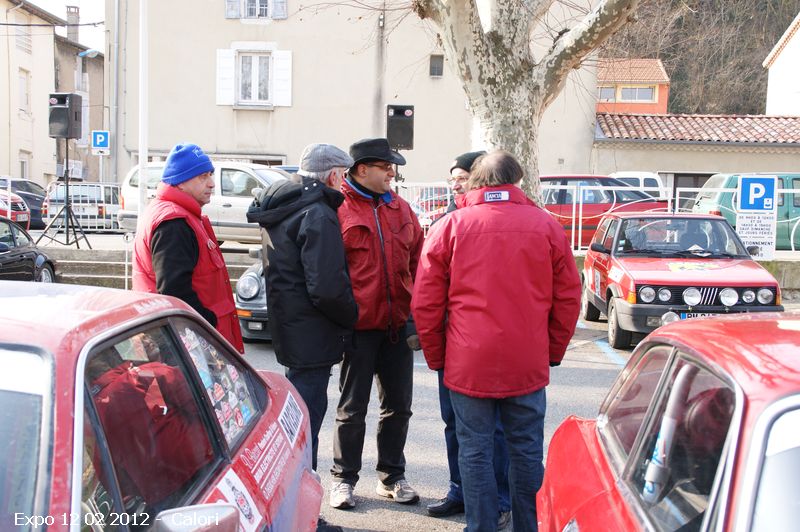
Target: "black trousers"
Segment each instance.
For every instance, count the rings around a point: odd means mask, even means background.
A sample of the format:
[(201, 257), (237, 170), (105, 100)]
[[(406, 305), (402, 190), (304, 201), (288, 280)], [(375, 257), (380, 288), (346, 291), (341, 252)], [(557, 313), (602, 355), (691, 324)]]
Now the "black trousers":
[(385, 484), (389, 485), (405, 477), (405, 461), (404, 450), (411, 411), (413, 384), (413, 353), (406, 343), (405, 327), (391, 336), (387, 331), (356, 331), (352, 348), (345, 352), (340, 375), (340, 400), (338, 404), (334, 435), (334, 464), (330, 472), (336, 481), (345, 482), (354, 486), (359, 478), (365, 434), (365, 422), (371, 391), (373, 376), (377, 377), (378, 394), (380, 403), (380, 417), (377, 428), (378, 478)]

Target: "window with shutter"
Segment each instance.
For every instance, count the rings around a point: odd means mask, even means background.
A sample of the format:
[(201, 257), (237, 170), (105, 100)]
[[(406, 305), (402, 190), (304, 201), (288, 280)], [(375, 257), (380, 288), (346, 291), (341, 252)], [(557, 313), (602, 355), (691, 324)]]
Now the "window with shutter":
[(225, 0), (225, 18), (230, 19), (236, 19), (240, 18), (241, 10), (241, 0)]

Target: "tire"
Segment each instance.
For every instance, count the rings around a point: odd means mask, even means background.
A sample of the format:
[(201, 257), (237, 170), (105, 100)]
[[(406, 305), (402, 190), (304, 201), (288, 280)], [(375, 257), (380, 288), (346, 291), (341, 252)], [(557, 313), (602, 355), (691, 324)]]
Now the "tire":
[(55, 278), (53, 268), (49, 264), (45, 263), (42, 267), (35, 281), (45, 283), (55, 283)]
[(580, 315), (583, 320), (590, 322), (598, 322), (600, 319), (600, 311), (589, 299), (589, 295), (588, 288), (584, 279), (582, 290), (581, 306)]
[(616, 298), (611, 298), (608, 308), (608, 342), (611, 347), (617, 349), (621, 349), (630, 347), (632, 337), (632, 333), (623, 329), (619, 326), (619, 322), (617, 314), (616, 303), (615, 305)]

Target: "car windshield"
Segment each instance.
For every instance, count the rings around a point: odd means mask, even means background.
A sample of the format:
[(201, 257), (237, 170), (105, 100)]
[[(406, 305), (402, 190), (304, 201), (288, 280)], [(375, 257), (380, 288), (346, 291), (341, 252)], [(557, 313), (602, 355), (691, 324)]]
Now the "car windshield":
[[(147, 184), (147, 188), (151, 189), (155, 189), (161, 180), (163, 169), (162, 167), (149, 167), (147, 170), (148, 175)], [(139, 171), (136, 171), (131, 177), (129, 184), (132, 187), (138, 187), (139, 181)]]
[(47, 365), (41, 357), (36, 354), (0, 347), (0, 356), (8, 368), (14, 368), (0, 375), (0, 440), (3, 444), (3, 455), (0, 461), (0, 530), (19, 529), (6, 519), (13, 519), (14, 515), (34, 516), (36, 497), (42, 433), (41, 429), (43, 414), (44, 394), (50, 380), (41, 376), (47, 372)]
[[(102, 187), (92, 184), (70, 184), (69, 189), (69, 195), (71, 199), (79, 197), (84, 201), (91, 201), (102, 202)], [(51, 191), (49, 196), (51, 201), (64, 201), (66, 187), (62, 184), (59, 184), (56, 188)]]
[(255, 173), (264, 181), (269, 184), (273, 183), (277, 180), (283, 178), (290, 179), (292, 175), (284, 170), (277, 168), (273, 168), (269, 170), (261, 169), (255, 169)]
[(694, 257), (745, 257), (749, 256), (743, 245), (731, 227), (725, 220), (697, 218), (663, 217), (665, 218), (644, 217), (623, 219), (614, 249), (617, 254), (659, 256), (668, 255)]

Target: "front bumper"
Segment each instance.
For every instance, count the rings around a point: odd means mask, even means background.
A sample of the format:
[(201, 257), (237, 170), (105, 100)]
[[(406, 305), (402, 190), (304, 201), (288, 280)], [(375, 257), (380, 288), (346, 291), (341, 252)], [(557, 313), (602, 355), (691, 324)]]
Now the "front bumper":
[[(783, 305), (737, 305), (733, 307), (715, 306), (701, 306), (691, 307), (684, 305), (638, 304), (633, 304), (618, 298), (615, 302), (617, 311), (617, 319), (620, 327), (627, 331), (643, 333), (648, 333), (661, 326), (653, 323), (653, 318), (659, 318), (669, 311), (674, 312), (680, 316), (684, 313), (724, 315), (757, 312), (779, 312), (784, 310)], [(647, 325), (649, 317), (651, 324)]]
[(241, 331), (243, 338), (250, 340), (262, 340), (269, 341), (272, 339), (266, 310), (261, 310), (249, 309), (237, 306), (237, 310)]

